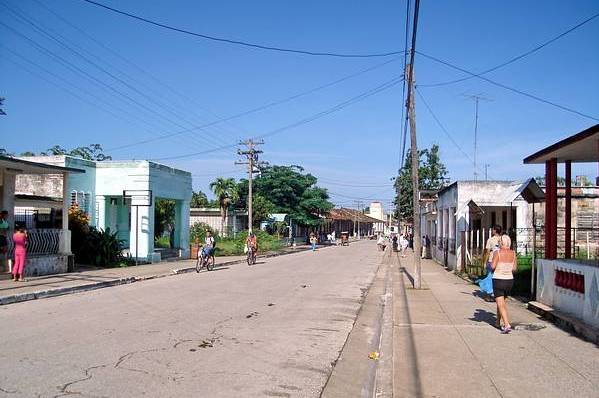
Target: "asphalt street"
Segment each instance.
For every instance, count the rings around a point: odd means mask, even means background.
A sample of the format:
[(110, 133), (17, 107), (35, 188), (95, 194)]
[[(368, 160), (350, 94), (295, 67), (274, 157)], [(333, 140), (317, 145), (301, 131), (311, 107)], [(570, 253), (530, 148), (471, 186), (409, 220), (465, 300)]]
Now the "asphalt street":
[(351, 330), (365, 293), (373, 280), (382, 258), (372, 242), (361, 242), (345, 247), (336, 247), (261, 260), (254, 266), (236, 265), (211, 272), (191, 273), (83, 293), (21, 303), (0, 307), (0, 396), (21, 397), (56, 397), (76, 394), (85, 397), (313, 397), (319, 396)]

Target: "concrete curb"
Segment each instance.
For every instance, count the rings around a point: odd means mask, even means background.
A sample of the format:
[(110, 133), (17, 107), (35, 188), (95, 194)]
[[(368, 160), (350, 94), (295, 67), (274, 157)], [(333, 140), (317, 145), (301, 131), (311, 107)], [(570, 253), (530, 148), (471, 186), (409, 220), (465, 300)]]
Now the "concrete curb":
[[(67, 287), (53, 288), (36, 292), (23, 293), (0, 297), (0, 306), (33, 300), (54, 297), (88, 291), (117, 286), (182, 274), (191, 272), (195, 272), (195, 266), (177, 269), (164, 273), (142, 276), (133, 276), (105, 281)], [(258, 258), (268, 258), (291, 254), (299, 253), (311, 250), (309, 249), (298, 249), (295, 251), (288, 251), (269, 253), (258, 256)], [(237, 264), (246, 263), (244, 258), (239, 260), (228, 261), (221, 263), (215, 264), (215, 268)], [(318, 249), (327, 247), (325, 246)]]
[(593, 327), (575, 318), (556, 310), (551, 307), (536, 301), (529, 301), (527, 305), (528, 310), (555, 324), (561, 328), (580, 336), (589, 341), (599, 346), (599, 329)]

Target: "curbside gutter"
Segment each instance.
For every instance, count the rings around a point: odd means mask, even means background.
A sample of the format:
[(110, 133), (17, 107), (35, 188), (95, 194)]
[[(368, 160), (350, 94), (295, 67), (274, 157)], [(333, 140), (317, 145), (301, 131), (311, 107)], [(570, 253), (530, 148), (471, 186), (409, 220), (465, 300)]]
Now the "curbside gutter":
[[(52, 288), (35, 292), (31, 292), (11, 295), (0, 297), (0, 306), (33, 300), (54, 297), (88, 291), (134, 283), (149, 280), (195, 272), (195, 266), (171, 270), (171, 271), (152, 275), (140, 276), (133, 276), (73, 286)], [(260, 255), (256, 258), (268, 258), (299, 253), (311, 250), (310, 248), (303, 248), (292, 251), (288, 250)], [(215, 264), (215, 268), (223, 267), (237, 264), (246, 263), (244, 258), (239, 260), (227, 261), (221, 263)], [(330, 246), (321, 246), (319, 249), (326, 248)]]

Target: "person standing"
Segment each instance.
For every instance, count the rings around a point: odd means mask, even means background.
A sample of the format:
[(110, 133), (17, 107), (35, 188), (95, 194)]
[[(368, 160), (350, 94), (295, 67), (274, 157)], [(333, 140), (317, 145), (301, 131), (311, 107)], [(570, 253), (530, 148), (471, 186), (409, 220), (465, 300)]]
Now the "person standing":
[(310, 239), (309, 239), (311, 246), (312, 251), (315, 251), (318, 240), (315, 234), (315, 233), (312, 232), (310, 235)]
[(503, 235), (499, 238), (500, 242), (500, 248), (493, 256), (492, 264), (493, 276), (493, 290), (497, 307), (497, 326), (501, 327), (501, 332), (506, 334), (512, 331), (508, 316), (507, 309), (506, 298), (511, 294), (511, 290), (513, 286), (513, 274), (517, 269), (517, 257), (514, 250), (511, 250), (511, 238), (507, 235)]
[(400, 246), (402, 257), (405, 258), (409, 244), (409, 240), (405, 238), (403, 234), (401, 235), (400, 236)]
[(12, 272), (13, 272), (13, 281), (24, 281), (25, 264), (26, 258), (26, 254), (27, 234), (23, 226), (19, 226), (17, 230), (13, 235), (14, 249), (14, 264)]

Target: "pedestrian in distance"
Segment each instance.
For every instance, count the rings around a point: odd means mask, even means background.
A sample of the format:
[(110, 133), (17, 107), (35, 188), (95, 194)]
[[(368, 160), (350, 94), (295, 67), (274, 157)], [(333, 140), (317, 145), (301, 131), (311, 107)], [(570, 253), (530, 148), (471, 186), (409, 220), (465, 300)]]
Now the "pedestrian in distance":
[(409, 246), (409, 242), (408, 239), (405, 238), (403, 234), (401, 235), (400, 236), (400, 240), (399, 240), (401, 251), (401, 255), (404, 259), (406, 256), (407, 250)]
[(25, 271), (26, 252), (27, 236), (27, 232), (23, 226), (18, 226), (17, 231), (13, 234), (14, 250), (14, 263), (12, 272), (13, 274), (13, 279), (15, 282), (20, 281), (25, 281), (24, 275)]
[(511, 249), (511, 238), (507, 235), (503, 235), (499, 238), (500, 248), (493, 256), (492, 262), (493, 278), (493, 290), (497, 307), (497, 321), (496, 325), (500, 328), (502, 333), (506, 334), (511, 332), (512, 330), (507, 311), (506, 299), (511, 293), (514, 279), (513, 274), (517, 269), (517, 257), (515, 251)]
[(397, 252), (398, 250), (398, 238), (396, 234), (395, 233), (392, 237), (392, 246), (393, 252)]
[(378, 250), (385, 252), (386, 246), (387, 246), (385, 236), (384, 238), (383, 234), (380, 234), (378, 238), (377, 243)]
[(309, 240), (311, 245), (311, 250), (314, 251), (316, 250), (316, 247), (318, 240), (315, 234), (315, 233), (311, 232)]

